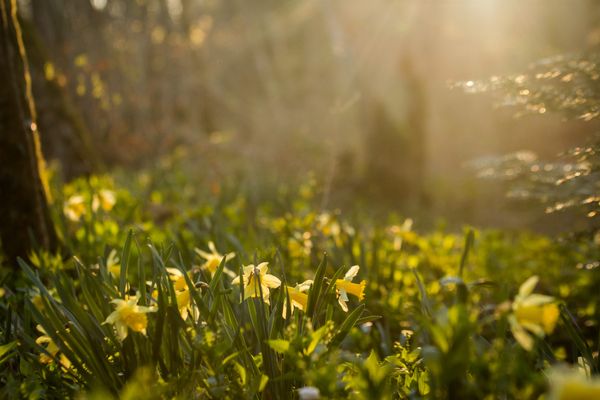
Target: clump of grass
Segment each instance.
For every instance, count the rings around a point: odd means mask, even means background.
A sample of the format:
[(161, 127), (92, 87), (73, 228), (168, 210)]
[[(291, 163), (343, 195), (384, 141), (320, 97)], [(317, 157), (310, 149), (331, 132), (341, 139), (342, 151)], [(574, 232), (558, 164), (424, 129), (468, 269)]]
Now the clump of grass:
[[(83, 391), (88, 397), (141, 398), (363, 398), (477, 398), (490, 397), (532, 398), (548, 390), (547, 368), (560, 363), (580, 364), (583, 376), (598, 375), (598, 278), (587, 261), (599, 256), (597, 246), (589, 242), (558, 242), (542, 236), (467, 229), (463, 235), (437, 230), (425, 235), (414, 232), (410, 223), (353, 223), (340, 212), (315, 212), (310, 199), (300, 195), (288, 204), (245, 204), (225, 189), (199, 206), (183, 201), (184, 212), (157, 219), (152, 213), (154, 200), (176, 197), (176, 188), (165, 184), (148, 204), (136, 200), (136, 186), (121, 190), (108, 178), (74, 182), (60, 191), (54, 213), (69, 256), (36, 252), (20, 263), (22, 275), (16, 284), (6, 285), (0, 301), (2, 345), (0, 349), (2, 395), (6, 397), (72, 397)], [(585, 390), (588, 379), (577, 381)]]

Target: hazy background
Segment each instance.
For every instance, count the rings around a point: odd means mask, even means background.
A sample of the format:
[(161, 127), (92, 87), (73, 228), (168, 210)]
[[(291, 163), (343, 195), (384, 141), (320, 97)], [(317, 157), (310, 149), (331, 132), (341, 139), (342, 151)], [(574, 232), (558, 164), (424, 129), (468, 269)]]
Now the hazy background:
[(476, 172), (464, 166), (470, 159), (528, 149), (548, 159), (598, 129), (595, 122), (562, 121), (559, 116), (544, 115), (515, 118), (511, 108), (496, 108), (491, 94), (472, 95), (450, 87), (452, 82), (481, 79), (523, 71), (536, 60), (558, 54), (584, 51), (600, 44), (600, 9), (594, 0), (521, 1), (491, 0), (434, 1), (352, 0), (260, 0), (22, 0), (21, 5), (46, 156), (60, 161), (65, 179), (117, 167), (138, 170), (177, 150), (184, 155), (192, 171), (214, 183), (241, 178), (260, 189), (264, 182), (294, 184), (313, 176), (319, 184), (322, 207), (331, 208), (358, 203), (375, 210), (396, 211), (430, 224), (441, 218), (453, 223), (559, 230), (567, 215), (548, 218), (539, 207), (505, 199), (505, 185), (476, 179)]

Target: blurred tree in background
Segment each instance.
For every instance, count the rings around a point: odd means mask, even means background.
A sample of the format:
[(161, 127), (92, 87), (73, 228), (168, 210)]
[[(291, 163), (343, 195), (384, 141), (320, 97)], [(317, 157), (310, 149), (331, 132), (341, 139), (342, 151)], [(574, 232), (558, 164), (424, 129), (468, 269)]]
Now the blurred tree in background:
[[(481, 158), (474, 163), (484, 177), (508, 180), (513, 183), (509, 196), (527, 199), (536, 199), (545, 204), (547, 213), (569, 212), (573, 215), (582, 214), (589, 218), (589, 227), (593, 231), (600, 229), (600, 138), (597, 132), (592, 128), (587, 139), (578, 146), (564, 151), (556, 161), (542, 161), (532, 152), (521, 152), (500, 157)], [(558, 113), (567, 119), (576, 119), (588, 122), (600, 118), (600, 54), (597, 48), (583, 54), (569, 54), (541, 60), (531, 65), (526, 72), (509, 76), (493, 77), (486, 81), (464, 81), (459, 85), (468, 92), (475, 93), (490, 91), (498, 95), (500, 106), (514, 108), (518, 117), (530, 114)]]
[[(184, 148), (192, 168), (212, 177), (216, 185), (231, 175), (242, 176), (260, 192), (260, 185), (270, 181), (296, 184), (311, 170), (318, 177), (323, 206), (342, 206), (360, 201), (407, 214), (422, 213), (424, 223), (443, 216), (454, 221), (512, 226), (535, 223), (535, 215), (526, 218), (499, 195), (503, 189), (475, 183), (462, 168), (464, 161), (482, 154), (516, 150), (529, 140), (538, 142), (536, 150), (550, 154), (581, 127), (534, 120), (517, 126), (508, 115), (495, 112), (484, 102), (448, 92), (446, 81), (513, 72), (533, 59), (585, 45), (598, 7), (586, 0), (570, 5), (554, 0), (543, 6), (531, 3), (525, 5), (485, 4), (475, 0), (435, 5), (416, 1), (377, 0), (371, 6), (359, 1), (260, 1), (250, 5), (246, 1), (192, 0), (19, 0), (24, 40), (30, 56), (33, 91), (39, 110), (38, 124), (47, 158), (60, 161), (60, 172), (66, 180), (115, 167), (136, 168), (156, 163), (160, 157)], [(558, 140), (538, 141), (546, 133)], [(563, 19), (566, 8), (572, 17), (568, 22)], [(488, 213), (490, 205), (502, 212)]]

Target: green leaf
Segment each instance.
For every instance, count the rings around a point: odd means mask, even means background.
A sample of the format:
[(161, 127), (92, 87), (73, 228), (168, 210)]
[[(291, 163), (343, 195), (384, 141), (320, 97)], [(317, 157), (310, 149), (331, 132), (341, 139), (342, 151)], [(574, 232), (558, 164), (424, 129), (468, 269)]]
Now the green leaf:
[(353, 326), (355, 326), (357, 322), (360, 318), (365, 308), (365, 304), (360, 304), (357, 308), (350, 313), (344, 321), (335, 335), (331, 342), (331, 346), (338, 346), (342, 342), (349, 332)]
[(290, 345), (289, 341), (281, 339), (277, 339), (273, 340), (268, 340), (267, 343), (273, 350), (279, 353), (284, 353), (288, 351)]
[(126, 296), (125, 295), (125, 291), (127, 276), (127, 272), (130, 254), (131, 239), (133, 235), (133, 231), (134, 230), (130, 229), (127, 236), (123, 249), (121, 256), (121, 263), (119, 287), (119, 291), (122, 297)]
[(259, 387), (258, 391), (261, 392), (264, 390), (269, 380), (269, 378), (268, 376), (263, 374), (264, 375), (261, 375)]
[(463, 251), (460, 263), (459, 272), (459, 277), (463, 278), (463, 273), (467, 258), (471, 248), (472, 248), (474, 240), (474, 233), (472, 229), (470, 229), (467, 233), (465, 240), (464, 250)]
[(362, 317), (357, 320), (356, 325), (359, 326), (366, 323), (376, 321), (382, 318), (382, 316), (378, 315), (370, 315), (368, 316)]
[(10, 358), (11, 355), (8, 353), (11, 352), (15, 347), (16, 349), (17, 341), (14, 341), (0, 346), (0, 365), (1, 365)]
[(312, 285), (308, 295), (308, 302), (307, 306), (306, 315), (312, 318), (314, 315), (315, 309), (318, 299), (320, 296), (324, 278), (325, 271), (327, 264), (327, 254), (325, 253), (322, 260), (317, 269), (315, 276), (313, 285)]
[(319, 343), (329, 330), (329, 326), (325, 325), (314, 332), (311, 337), (312, 337), (311, 341), (308, 347), (302, 352), (306, 355), (309, 355), (313, 353)]

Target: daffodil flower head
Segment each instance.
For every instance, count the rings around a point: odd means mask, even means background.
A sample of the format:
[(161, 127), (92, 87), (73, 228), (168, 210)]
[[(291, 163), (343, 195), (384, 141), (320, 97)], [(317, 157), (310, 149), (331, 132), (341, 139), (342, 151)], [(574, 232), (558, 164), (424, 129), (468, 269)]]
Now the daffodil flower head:
[[(262, 298), (265, 303), (269, 304), (270, 288), (277, 288), (281, 285), (281, 281), (276, 277), (268, 273), (268, 262), (263, 262), (256, 266), (252, 264), (243, 267), (243, 276), (242, 274), (244, 289), (244, 300), (245, 300), (251, 297), (260, 297), (262, 292)], [(240, 284), (240, 276), (238, 276), (233, 279), (232, 284)]]
[(129, 328), (130, 330), (141, 333), (145, 335), (148, 322), (146, 314), (150, 312), (155, 312), (156, 308), (141, 306), (137, 305), (138, 297), (135, 296), (128, 299), (114, 299), (110, 302), (115, 305), (115, 309), (107, 318), (104, 322), (104, 324), (113, 324), (116, 328), (118, 337), (122, 342), (128, 335)]
[(197, 321), (200, 315), (198, 307), (193, 304), (191, 300), (191, 295), (190, 290), (187, 288), (184, 290), (176, 292), (176, 300), (179, 312), (183, 320), (187, 319), (190, 314), (195, 321)]
[[(186, 320), (190, 312), (196, 321), (199, 317), (199, 309), (192, 303), (190, 290), (185, 279), (185, 276), (183, 272), (176, 268), (166, 268), (170, 279), (173, 283), (175, 291), (177, 305), (181, 316), (183, 320)], [(189, 271), (187, 276), (190, 276)]]
[(364, 299), (364, 291), (366, 286), (366, 282), (367, 281), (363, 280), (359, 283), (353, 283), (352, 281), (358, 273), (360, 268), (358, 265), (353, 265), (345, 275), (343, 279), (337, 279), (335, 284), (336, 284), (337, 293), (338, 297), (338, 302), (343, 310), (346, 312), (348, 311), (347, 302), (349, 301), (348, 294), (351, 294), (357, 297), (360, 302)]
[(42, 335), (37, 338), (35, 342), (39, 345), (46, 344), (46, 350), (49, 355), (45, 353), (41, 353), (39, 357), (39, 361), (44, 364), (48, 364), (52, 362), (54, 357), (55, 357), (59, 350), (58, 346), (54, 342), (47, 334), (45, 330), (41, 325), (37, 325), (36, 328)]
[(597, 377), (589, 378), (584, 371), (570, 369), (564, 366), (552, 368), (548, 374), (550, 386), (550, 391), (548, 396), (548, 400), (569, 400), (580, 399), (585, 400), (600, 399), (600, 381)]
[(226, 260), (230, 260), (235, 257), (235, 253), (231, 252), (225, 255), (222, 254), (217, 251), (215, 245), (212, 241), (208, 241), (208, 245), (210, 252), (207, 252), (197, 248), (195, 248), (195, 251), (198, 255), (206, 260), (204, 264), (200, 267), (207, 270), (208, 270), (212, 276), (216, 271), (223, 259), (223, 257), (226, 257)]
[(290, 313), (292, 314), (295, 308), (303, 311), (306, 309), (308, 301), (308, 296), (306, 293), (310, 288), (313, 283), (313, 280), (307, 280), (299, 284), (294, 287), (286, 286), (287, 295), (284, 300), (282, 312), (283, 319), (287, 319), (287, 301), (288, 295), (290, 300)]
[[(43, 302), (41, 294), (38, 288), (34, 288), (29, 292), (31, 302), (38, 311), (42, 311), (44, 308), (44, 302)], [(41, 329), (41, 325), (38, 325), (38, 331), (40, 327)]]
[(539, 280), (538, 276), (532, 276), (521, 285), (519, 291), (512, 304), (512, 312), (509, 317), (509, 321), (513, 335), (519, 344), (525, 349), (529, 351), (533, 348), (534, 340), (532, 334), (541, 338), (548, 334), (552, 333), (557, 323), (560, 312), (555, 297), (532, 293)]
[[(174, 288), (178, 291), (183, 290), (188, 288), (183, 272), (176, 268), (166, 268), (167, 273), (168, 272), (170, 280), (173, 282)], [(188, 276), (190, 276), (189, 273)]]
[(109, 211), (113, 208), (116, 203), (116, 197), (115, 192), (107, 189), (103, 189), (93, 196), (92, 201), (92, 209), (95, 213), (100, 207), (105, 211)]
[[(41, 325), (37, 325), (36, 328), (42, 335), (38, 337), (35, 341), (40, 346), (46, 344), (45, 349), (47, 353), (41, 353), (39, 356), (39, 362), (43, 364), (49, 364), (53, 362), (59, 352), (59, 348), (53, 340), (47, 333)], [(62, 354), (60, 354), (59, 360), (62, 367), (66, 369), (70, 368), (71, 364), (67, 357)]]
[(85, 198), (81, 195), (73, 195), (65, 202), (63, 207), (63, 211), (66, 217), (70, 220), (75, 222), (79, 221), (84, 214), (85, 214), (86, 210)]
[(120, 260), (117, 254), (117, 253), (116, 249), (112, 249), (109, 254), (106, 261), (106, 265), (108, 272), (116, 278), (120, 278), (121, 266), (119, 262)]
[(320, 231), (326, 236), (336, 237), (340, 235), (341, 231), (341, 228), (339, 224), (330, 213), (325, 212), (317, 215), (317, 226)]

